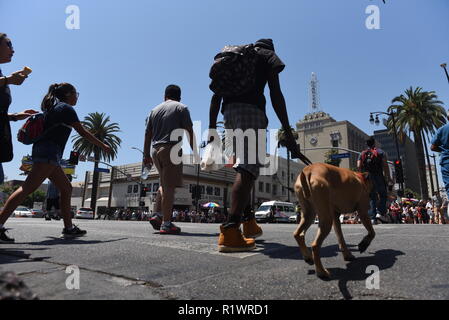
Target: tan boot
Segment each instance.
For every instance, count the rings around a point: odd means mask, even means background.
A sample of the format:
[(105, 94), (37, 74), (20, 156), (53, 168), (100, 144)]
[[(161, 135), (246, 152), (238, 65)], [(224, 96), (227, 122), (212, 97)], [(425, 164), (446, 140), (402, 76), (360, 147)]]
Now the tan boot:
[(244, 237), (249, 238), (255, 239), (263, 235), (263, 232), (261, 228), (257, 223), (255, 219), (252, 219), (248, 221), (243, 223), (243, 233)]
[(254, 239), (246, 239), (242, 234), (242, 233), (238, 227), (224, 228), (223, 226), (219, 226), (221, 231), (218, 242), (219, 252), (227, 253), (232, 252), (244, 252), (253, 250), (256, 248)]

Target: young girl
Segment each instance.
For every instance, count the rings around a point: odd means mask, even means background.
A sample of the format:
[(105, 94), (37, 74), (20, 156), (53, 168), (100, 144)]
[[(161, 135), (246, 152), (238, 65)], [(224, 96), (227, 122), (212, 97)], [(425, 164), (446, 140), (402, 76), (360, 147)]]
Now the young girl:
[(72, 225), (72, 220), (70, 212), (70, 206), (72, 186), (60, 165), (65, 146), (73, 128), (83, 137), (93, 144), (101, 148), (106, 152), (111, 153), (112, 149), (100, 141), (96, 138), (82, 126), (74, 109), (78, 99), (78, 94), (74, 86), (68, 83), (52, 84), (44, 98), (41, 105), (42, 110), (45, 114), (45, 130), (41, 139), (33, 145), (32, 153), (33, 167), (23, 186), (16, 190), (8, 199), (3, 210), (0, 214), (0, 242), (13, 243), (14, 239), (9, 238), (5, 233), (4, 225), (9, 217), (16, 208), (24, 201), (27, 196), (33, 192), (48, 178), (54, 183), (60, 192), (60, 206), (65, 228), (63, 229), (61, 237), (66, 238), (72, 238), (85, 235), (87, 231), (81, 230), (77, 227)]

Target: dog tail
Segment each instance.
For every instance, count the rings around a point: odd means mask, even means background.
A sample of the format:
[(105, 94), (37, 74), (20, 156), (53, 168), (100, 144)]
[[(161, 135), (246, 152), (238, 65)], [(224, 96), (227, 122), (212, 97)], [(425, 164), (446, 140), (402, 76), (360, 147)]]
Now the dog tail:
[(303, 170), (300, 175), (300, 181), (304, 198), (307, 199), (309, 199), (311, 195), (310, 187), (309, 183), (308, 178), (304, 172), (304, 170)]

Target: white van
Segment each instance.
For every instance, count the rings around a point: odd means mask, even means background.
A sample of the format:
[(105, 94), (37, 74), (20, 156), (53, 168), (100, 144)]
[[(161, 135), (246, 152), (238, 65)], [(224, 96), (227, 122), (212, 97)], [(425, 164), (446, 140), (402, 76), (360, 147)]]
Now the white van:
[(295, 208), (294, 204), (287, 202), (273, 201), (269, 201), (271, 202), (266, 202), (262, 203), (255, 213), (255, 217), (258, 222), (293, 222), (289, 218), (296, 215)]

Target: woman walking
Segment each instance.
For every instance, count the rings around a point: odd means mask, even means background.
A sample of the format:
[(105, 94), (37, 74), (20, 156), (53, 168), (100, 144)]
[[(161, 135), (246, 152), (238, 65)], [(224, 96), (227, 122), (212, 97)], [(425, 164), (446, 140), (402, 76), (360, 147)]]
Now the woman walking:
[(43, 183), (45, 179), (49, 178), (55, 185), (60, 192), (60, 203), (61, 213), (64, 223), (64, 227), (61, 237), (66, 238), (72, 238), (85, 235), (86, 231), (80, 229), (72, 224), (72, 218), (70, 212), (71, 206), (70, 206), (72, 187), (70, 182), (60, 165), (65, 146), (73, 128), (83, 137), (93, 144), (101, 148), (106, 152), (112, 152), (111, 148), (97, 139), (81, 125), (76, 112), (73, 107), (76, 105), (79, 95), (74, 86), (68, 83), (52, 84), (42, 102), (41, 107), (45, 117), (44, 133), (37, 143), (33, 143), (32, 155), (33, 165), (32, 169), (23, 186), (16, 190), (8, 199), (3, 210), (0, 214), (0, 242), (11, 243), (15, 241), (6, 235), (4, 225), (11, 214), (24, 200), (27, 196), (33, 192)]
[[(10, 76), (4, 76), (0, 68), (0, 186), (4, 181), (4, 176), (2, 163), (11, 161), (13, 157), (13, 149), (11, 135), (10, 121), (24, 120), (33, 114), (37, 113), (37, 111), (31, 110), (27, 110), (19, 113), (11, 114), (8, 113), (9, 107), (12, 101), (9, 85), (21, 85), (28, 76), (22, 71), (13, 72)], [(11, 63), (14, 52), (11, 40), (4, 33), (0, 33), (0, 64)]]

